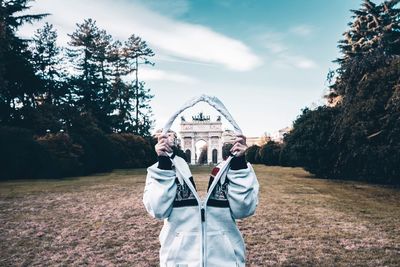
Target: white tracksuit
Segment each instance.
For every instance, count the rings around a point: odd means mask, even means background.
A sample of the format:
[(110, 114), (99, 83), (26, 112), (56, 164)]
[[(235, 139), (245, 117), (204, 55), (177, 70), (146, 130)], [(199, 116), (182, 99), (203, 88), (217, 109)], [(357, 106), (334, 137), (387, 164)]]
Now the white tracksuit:
[[(220, 180), (209, 194), (208, 203), (203, 203), (198, 196), (193, 178), (189, 178), (193, 185), (179, 183), (174, 167), (168, 157), (159, 157), (159, 162), (149, 167), (144, 191), (143, 202), (150, 215), (159, 219), (164, 219), (164, 225), (160, 233), (159, 238), (161, 244), (160, 255), (160, 266), (173, 267), (181, 266), (194, 267), (216, 267), (245, 266), (245, 246), (243, 238), (234, 220), (251, 216), (255, 211), (258, 201), (258, 195), (259, 185), (254, 171), (250, 163), (246, 163), (243, 156), (231, 161), (230, 168), (227, 172), (225, 181), (222, 185)], [(215, 175), (219, 170), (218, 165), (213, 171), (210, 177), (209, 188)]]

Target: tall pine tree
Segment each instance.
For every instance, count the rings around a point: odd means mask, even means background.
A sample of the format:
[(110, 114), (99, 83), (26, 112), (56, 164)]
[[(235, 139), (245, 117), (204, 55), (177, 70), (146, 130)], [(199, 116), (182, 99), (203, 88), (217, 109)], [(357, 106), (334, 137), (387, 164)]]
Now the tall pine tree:
[(35, 75), (34, 69), (30, 61), (31, 55), (28, 49), (27, 41), (17, 36), (16, 33), (19, 27), (26, 23), (31, 23), (34, 21), (42, 19), (47, 14), (40, 14), (32, 15), (23, 13), (29, 9), (28, 3), (32, 1), (26, 0), (1, 0), (0, 3), (0, 101), (0, 123), (3, 124), (24, 126), (29, 128), (29, 121), (26, 120), (27, 115), (36, 105), (36, 96), (41, 86), (40, 80)]
[(135, 133), (142, 136), (150, 136), (150, 132), (153, 126), (154, 120), (152, 119), (153, 113), (150, 104), (151, 99), (155, 96), (150, 93), (150, 89), (145, 87), (145, 82), (141, 81), (138, 86), (138, 91), (137, 89), (135, 97), (137, 105), (136, 110), (137, 118), (136, 122), (134, 129)]
[(46, 23), (43, 27), (37, 30), (30, 44), (30, 48), (32, 55), (31, 61), (34, 67), (37, 76), (40, 80), (42, 85), (36, 95), (37, 103), (36, 109), (31, 111), (28, 118), (32, 122), (32, 126), (36, 133), (43, 134), (48, 130), (55, 132), (64, 128), (65, 116), (68, 112), (63, 112), (64, 108), (68, 110), (67, 101), (68, 90), (66, 82), (66, 74), (62, 63), (61, 49), (57, 44), (57, 33), (51, 24)]
[(128, 62), (124, 48), (120, 41), (115, 41), (112, 45), (109, 54), (110, 75), (111, 79), (112, 96), (115, 101), (115, 111), (113, 117), (113, 125), (114, 131), (119, 132), (130, 132), (135, 122), (132, 113), (134, 110), (133, 100), (134, 98), (134, 92), (128, 84), (124, 79), (130, 72)]
[(105, 31), (98, 28), (95, 21), (91, 19), (87, 19), (81, 24), (77, 24), (77, 29), (70, 35), (71, 39), (69, 43), (71, 47), (68, 54), (74, 65), (76, 74), (71, 81), (74, 87), (74, 92), (76, 96), (76, 104), (81, 112), (87, 112), (92, 114), (100, 128), (106, 132), (111, 132), (110, 114), (114, 111), (112, 96), (107, 77), (107, 58), (111, 43), (112, 38)]
[[(149, 58), (154, 56), (154, 52), (148, 47), (147, 43), (138, 36), (133, 34), (129, 38), (125, 45), (125, 51), (131, 67), (131, 71), (135, 73), (135, 79), (133, 85), (134, 92), (135, 98), (135, 122), (134, 133), (139, 134), (149, 134), (149, 130), (152, 124), (151, 117), (150, 119), (151, 114), (146, 111), (149, 110), (149, 105), (147, 100), (151, 99), (152, 97), (149, 92), (144, 89), (144, 84), (140, 84), (139, 75), (139, 66), (144, 64), (145, 65), (153, 65)], [(148, 94), (148, 97), (145, 97), (146, 93)]]
[(32, 56), (33, 56), (32, 61), (36, 71), (37, 76), (43, 81), (43, 85), (41, 98), (44, 103), (49, 104), (59, 105), (64, 102), (67, 92), (64, 80), (64, 75), (62, 65), (61, 49), (57, 44), (57, 33), (52, 24), (45, 23), (44, 27), (37, 30), (32, 40), (31, 46)]

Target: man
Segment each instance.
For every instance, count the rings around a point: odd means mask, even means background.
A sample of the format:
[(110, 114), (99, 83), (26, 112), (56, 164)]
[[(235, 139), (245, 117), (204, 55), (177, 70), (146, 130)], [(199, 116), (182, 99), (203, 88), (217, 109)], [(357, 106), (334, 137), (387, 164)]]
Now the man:
[[(217, 181), (213, 182), (219, 171), (219, 167), (214, 168), (211, 175), (207, 196), (205, 200), (201, 200), (197, 193), (195, 183), (185, 160), (173, 154), (169, 157), (168, 153), (173, 153), (176, 136), (172, 131), (166, 135), (160, 135), (155, 147), (158, 157), (158, 162), (149, 167), (144, 191), (143, 202), (149, 214), (158, 219), (164, 219), (164, 225), (160, 233), (159, 238), (161, 244), (160, 255), (160, 266), (202, 266), (217, 267), (245, 266), (245, 247), (243, 238), (237, 227), (235, 220), (251, 216), (255, 211), (258, 201), (258, 195), (259, 185), (255, 174), (250, 164), (246, 162), (244, 155), (247, 148), (245, 136), (237, 136), (233, 146), (229, 151), (236, 156), (231, 160), (229, 170)], [(191, 177), (184, 180), (182, 173)]]

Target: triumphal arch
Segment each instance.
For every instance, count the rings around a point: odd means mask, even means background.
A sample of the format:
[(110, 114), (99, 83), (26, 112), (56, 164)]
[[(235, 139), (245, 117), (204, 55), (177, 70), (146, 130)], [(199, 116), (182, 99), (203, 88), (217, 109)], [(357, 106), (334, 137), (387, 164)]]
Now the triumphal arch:
[(199, 155), (196, 155), (196, 143), (201, 140), (205, 141), (207, 146), (207, 164), (213, 163), (215, 164), (222, 161), (222, 156), (223, 134), (221, 118), (219, 115), (215, 121), (210, 121), (210, 116), (206, 116), (201, 112), (197, 115), (192, 117), (192, 121), (188, 121), (183, 117), (181, 117), (181, 129), (179, 133), (181, 138), (181, 148), (186, 154), (187, 159), (189, 163), (193, 164), (197, 164), (198, 162)]

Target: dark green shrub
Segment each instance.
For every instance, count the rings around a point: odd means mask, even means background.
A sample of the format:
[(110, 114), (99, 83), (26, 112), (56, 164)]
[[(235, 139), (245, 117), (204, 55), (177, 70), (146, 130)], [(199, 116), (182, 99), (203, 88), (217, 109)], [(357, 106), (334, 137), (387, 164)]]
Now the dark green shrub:
[(87, 174), (97, 172), (103, 172), (112, 170), (115, 156), (113, 145), (110, 138), (97, 126), (96, 119), (89, 113), (83, 113), (72, 119), (72, 126), (69, 130), (69, 134), (75, 144), (82, 146), (84, 152), (81, 159), (84, 167), (84, 174)]
[(246, 151), (245, 156), (247, 161), (253, 164), (259, 164), (260, 162), (260, 158), (258, 154), (259, 154), (260, 147), (256, 145), (251, 145)]
[(39, 178), (47, 175), (50, 171), (53, 165), (52, 159), (46, 149), (33, 140), (33, 133), (29, 130), (21, 128), (9, 127), (0, 127), (0, 161), (1, 165), (0, 170), (0, 179), (32, 178)]
[(60, 177), (82, 175), (84, 172), (84, 165), (82, 161), (82, 158), (84, 154), (83, 146), (74, 143), (68, 134), (64, 133), (58, 133), (56, 134), (49, 134), (37, 138), (36, 141), (44, 147), (50, 155), (51, 159), (51, 165), (48, 172), (45, 176), (47, 178), (55, 178)]
[(259, 151), (260, 159), (263, 164), (271, 166), (276, 166), (280, 164), (279, 159), (280, 158), (281, 146), (280, 144), (273, 141), (269, 141), (260, 148)]
[(155, 162), (154, 149), (147, 140), (142, 137), (132, 134), (124, 133), (118, 134), (117, 133), (109, 135), (111, 141), (112, 141), (115, 157), (113, 161), (115, 168), (142, 168), (146, 167)]
[(280, 158), (286, 160), (286, 165), (293, 166), (302, 166), (307, 170), (321, 177), (326, 177), (332, 174), (332, 168), (334, 168), (334, 159), (336, 151), (343, 148), (339, 148), (331, 141), (331, 137), (334, 127), (334, 121), (335, 117), (338, 113), (338, 109), (323, 106), (319, 106), (316, 110), (304, 109), (302, 115), (298, 117), (294, 123), (293, 130), (284, 137), (284, 146)]

